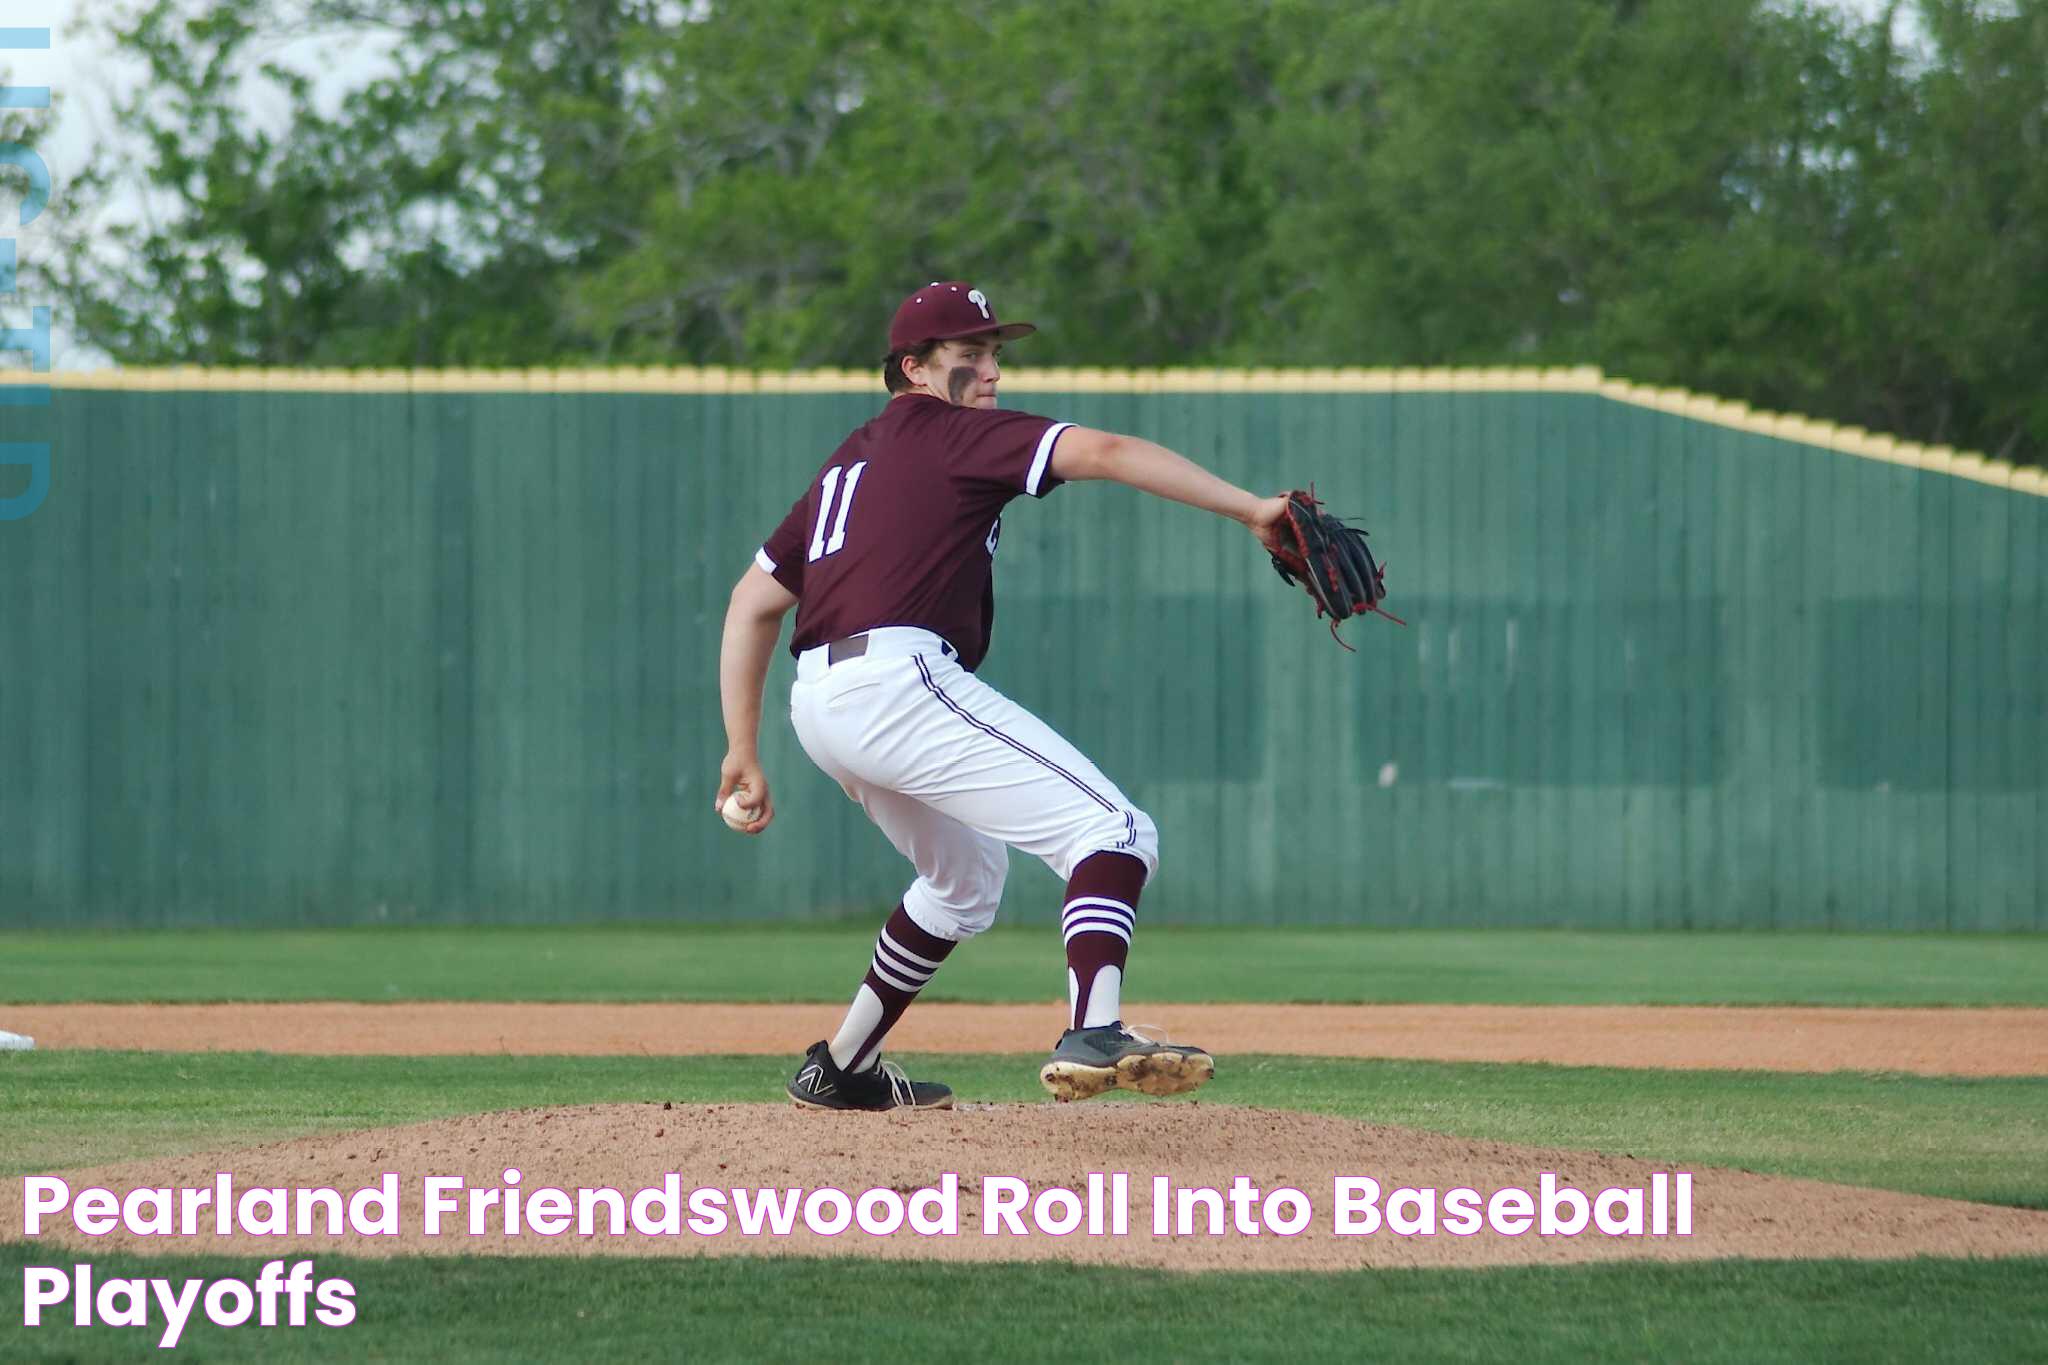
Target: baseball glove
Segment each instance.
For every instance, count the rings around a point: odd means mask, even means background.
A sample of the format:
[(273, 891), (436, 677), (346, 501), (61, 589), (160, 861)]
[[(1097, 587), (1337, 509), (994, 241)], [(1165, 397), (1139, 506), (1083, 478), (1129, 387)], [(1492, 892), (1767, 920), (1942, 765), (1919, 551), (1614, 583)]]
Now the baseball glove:
[(1367, 548), (1366, 533), (1324, 510), (1312, 487), (1307, 491), (1296, 490), (1288, 492), (1288, 524), (1293, 546), (1271, 554), (1273, 566), (1285, 582), (1302, 585), (1316, 604), (1318, 618), (1328, 615), (1332, 634), (1343, 648), (1352, 650), (1337, 633), (1338, 622), (1369, 612), (1406, 624), (1380, 608), (1386, 594), (1383, 570)]

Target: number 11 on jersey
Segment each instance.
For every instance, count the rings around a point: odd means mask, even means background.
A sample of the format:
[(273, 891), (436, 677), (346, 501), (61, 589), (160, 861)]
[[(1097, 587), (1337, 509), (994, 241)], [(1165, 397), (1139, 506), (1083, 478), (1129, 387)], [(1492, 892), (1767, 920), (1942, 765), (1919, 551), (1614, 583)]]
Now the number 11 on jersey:
[[(820, 498), (818, 519), (808, 551), (807, 563), (841, 550), (845, 542), (849, 513), (856, 489), (867, 462), (860, 460), (845, 470), (836, 465), (826, 472)], [(845, 486), (842, 495), (839, 489), (842, 472), (845, 476)], [(837, 520), (833, 522), (835, 495), (837, 495)], [(829, 543), (826, 530), (828, 523), (833, 523)]]

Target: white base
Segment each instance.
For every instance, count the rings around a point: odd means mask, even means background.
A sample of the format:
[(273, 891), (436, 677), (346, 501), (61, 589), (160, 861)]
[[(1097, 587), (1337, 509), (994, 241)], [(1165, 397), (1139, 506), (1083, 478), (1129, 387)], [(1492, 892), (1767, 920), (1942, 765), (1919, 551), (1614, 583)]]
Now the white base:
[(34, 1046), (33, 1038), (0, 1030), (0, 1051), (27, 1050), (33, 1050)]

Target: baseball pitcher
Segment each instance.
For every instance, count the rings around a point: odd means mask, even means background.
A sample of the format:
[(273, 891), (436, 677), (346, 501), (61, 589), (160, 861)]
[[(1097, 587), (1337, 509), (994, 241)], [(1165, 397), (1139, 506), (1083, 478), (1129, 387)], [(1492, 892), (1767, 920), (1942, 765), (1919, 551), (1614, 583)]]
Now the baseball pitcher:
[(1241, 522), (1281, 564), (1297, 554), (1289, 497), (1259, 498), (1152, 442), (997, 407), (1002, 344), (1035, 331), (1032, 324), (1000, 321), (987, 295), (965, 282), (935, 282), (911, 294), (894, 314), (883, 376), (890, 397), (879, 414), (848, 435), (805, 487), (733, 589), (721, 643), (720, 686), (728, 746), (714, 803), (736, 829), (758, 836), (776, 813), (757, 747), (764, 679), (785, 613), (797, 609), (790, 719), (803, 747), (915, 867), (916, 876), (880, 931), (868, 969), (835, 1036), (812, 1046), (786, 1089), (796, 1105), (825, 1109), (950, 1108), (954, 1097), (946, 1085), (909, 1078), (879, 1055), (888, 1032), (959, 943), (993, 924), (1006, 878), (1006, 844), (1038, 856), (1066, 883), (1061, 920), (1067, 963), (1069, 1026), (1039, 1073), (1047, 1090), (1066, 1101), (1124, 1088), (1159, 1096), (1191, 1091), (1212, 1077), (1214, 1060), (1203, 1049), (1144, 1038), (1122, 1024), (1120, 994), (1141, 892), (1159, 862), (1155, 822), (1064, 737), (975, 675), (991, 644), (993, 567), (1005, 508), (1020, 495), (1041, 499), (1064, 483), (1108, 479)]

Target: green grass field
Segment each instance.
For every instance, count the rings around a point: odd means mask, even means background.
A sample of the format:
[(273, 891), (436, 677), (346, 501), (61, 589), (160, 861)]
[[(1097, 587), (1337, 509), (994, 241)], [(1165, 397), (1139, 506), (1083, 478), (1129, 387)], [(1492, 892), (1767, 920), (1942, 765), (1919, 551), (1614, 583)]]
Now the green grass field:
[[(2048, 1260), (1716, 1263), (1287, 1276), (779, 1259), (547, 1261), (456, 1257), (362, 1262), (333, 1256), (318, 1271), (354, 1281), (363, 1315), (347, 1331), (191, 1327), (180, 1350), (201, 1358), (888, 1360), (959, 1354), (1002, 1360), (1808, 1361), (2048, 1360)], [(1671, 1165), (1718, 1165), (2048, 1209), (2048, 1078), (1966, 1079), (1847, 1073), (1808, 1075), (1229, 1056), (1205, 1100), (1292, 1108), (1508, 1142), (1617, 1151)], [(1148, 930), (1132, 994), (1150, 999), (1900, 1005), (2048, 1004), (2048, 939), (2002, 937)], [(842, 999), (868, 956), (872, 924), (774, 929), (420, 929), (313, 932), (0, 935), (0, 1000)], [(538, 1104), (778, 1099), (790, 1058), (345, 1057), (110, 1052), (0, 1053), (0, 1176)], [(1047, 1000), (1059, 992), (1057, 939), (1048, 928), (1001, 929), (955, 955), (930, 999)], [(73, 1259), (0, 1242), (0, 1360), (129, 1360), (154, 1350), (153, 1331), (21, 1325), (23, 1268)], [(1039, 1101), (1034, 1056), (906, 1057), (973, 1100)], [(98, 1274), (255, 1278), (256, 1259), (103, 1257)]]
[[(795, 1361), (955, 1359), (1045, 1362), (1391, 1360), (1575, 1365), (1588, 1360), (1728, 1362), (2040, 1360), (2048, 1261), (1737, 1262), (1470, 1271), (1386, 1271), (1328, 1275), (1176, 1274), (1035, 1264), (968, 1268), (931, 1263), (734, 1258), (702, 1261), (608, 1258), (580, 1261), (569, 1275), (547, 1260), (446, 1258), (378, 1262), (336, 1257), (316, 1260), (317, 1276), (349, 1279), (361, 1316), (347, 1329), (189, 1326), (177, 1350), (204, 1360), (389, 1359)], [(0, 1357), (9, 1361), (134, 1360), (152, 1353), (158, 1333), (144, 1328), (72, 1327), (67, 1317), (26, 1329), (17, 1310), (0, 1312)], [(105, 1258), (98, 1274), (253, 1279), (261, 1263), (227, 1258)], [(51, 1259), (0, 1243), (0, 1282), (19, 1287), (23, 1268)]]
[[(1554, 1004), (2048, 1005), (2048, 936), (1930, 935), (1192, 928), (1145, 927), (1132, 960), (1133, 998), (1158, 1000)], [(880, 917), (855, 923), (733, 928), (424, 928), (232, 932), (0, 933), (0, 1002), (338, 1000), (666, 1000), (843, 1001), (866, 965)], [(1049, 926), (1003, 926), (962, 947), (924, 994), (930, 1000), (1029, 1002), (1061, 997), (1065, 988), (1058, 934)]]

